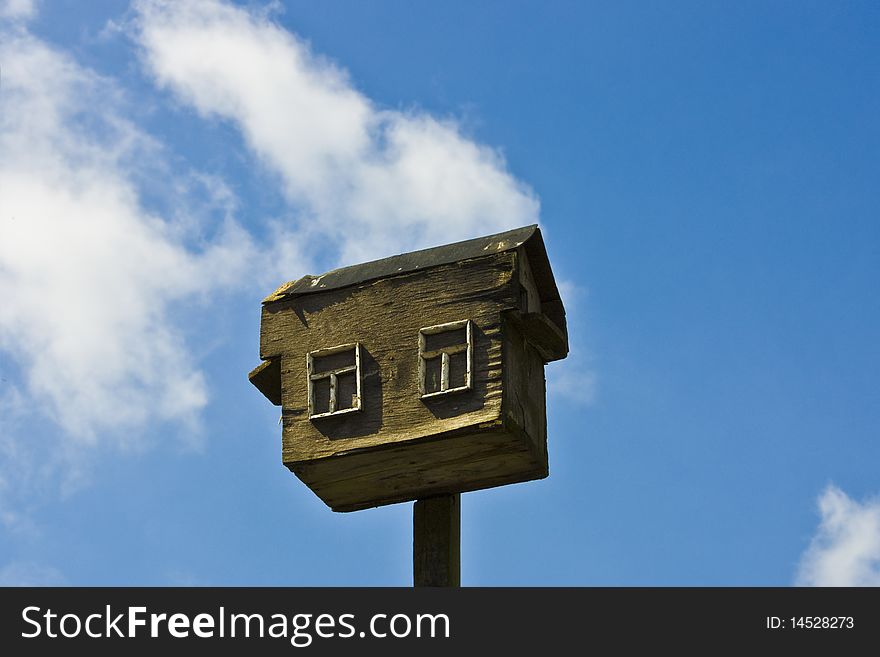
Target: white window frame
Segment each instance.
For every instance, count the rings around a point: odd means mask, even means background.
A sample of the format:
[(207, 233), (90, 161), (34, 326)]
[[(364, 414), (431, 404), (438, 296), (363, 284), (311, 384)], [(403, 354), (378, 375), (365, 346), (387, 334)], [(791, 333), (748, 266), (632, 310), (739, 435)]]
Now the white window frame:
[[(311, 351), (307, 355), (308, 389), (308, 410), (310, 419), (314, 419), (340, 415), (348, 413), (360, 411), (362, 406), (361, 381), (361, 344), (357, 342)], [(337, 375), (355, 371), (356, 385), (355, 404), (350, 408), (336, 410), (337, 398)], [(314, 373), (314, 359), (348, 351), (353, 349), (355, 353), (355, 364), (331, 370)], [(330, 378), (330, 387), (329, 412), (314, 413), (314, 382), (326, 378)]]
[[(473, 323), (470, 319), (466, 319), (427, 327), (419, 329), (419, 391), (422, 399), (432, 398), (452, 393), (466, 391), (473, 388)], [(466, 327), (466, 344), (447, 347), (431, 351), (426, 350), (426, 336), (457, 330)], [(466, 351), (466, 381), (465, 385), (449, 389), (449, 356)], [(426, 361), (437, 357), (441, 357), (441, 390), (427, 393), (425, 385)]]

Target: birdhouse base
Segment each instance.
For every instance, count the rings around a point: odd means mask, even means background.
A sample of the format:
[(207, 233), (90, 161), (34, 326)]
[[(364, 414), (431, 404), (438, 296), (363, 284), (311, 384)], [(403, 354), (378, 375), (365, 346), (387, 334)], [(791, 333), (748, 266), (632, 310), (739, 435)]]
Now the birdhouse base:
[(548, 475), (548, 466), (545, 434), (538, 440), (534, 439), (508, 418), (505, 422), (500, 421), (485, 423), (420, 440), (356, 450), (331, 457), (284, 464), (335, 512), (346, 512), (444, 494), (464, 492), (544, 478)]

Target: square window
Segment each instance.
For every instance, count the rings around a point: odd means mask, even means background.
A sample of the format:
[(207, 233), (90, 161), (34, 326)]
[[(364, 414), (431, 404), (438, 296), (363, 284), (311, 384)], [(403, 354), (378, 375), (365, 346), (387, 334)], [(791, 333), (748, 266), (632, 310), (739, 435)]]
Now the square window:
[(471, 389), (473, 385), (473, 329), (471, 320), (463, 320), (424, 328), (419, 331), (419, 382), (421, 398), (427, 398)]
[(308, 407), (310, 419), (325, 417), (361, 410), (361, 351), (359, 342), (310, 352), (307, 357), (308, 377)]

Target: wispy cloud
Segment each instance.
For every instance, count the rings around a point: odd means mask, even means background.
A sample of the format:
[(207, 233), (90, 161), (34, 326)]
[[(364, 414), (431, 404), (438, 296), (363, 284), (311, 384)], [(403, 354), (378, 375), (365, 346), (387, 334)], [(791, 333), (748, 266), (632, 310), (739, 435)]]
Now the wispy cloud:
[[(200, 217), (188, 197), (196, 189), (213, 204), (223, 204), (223, 184), (195, 174), (175, 175), (166, 168), (164, 148), (127, 118), (131, 106), (119, 84), (82, 67), (67, 54), (34, 37), (20, 21), (0, 23), (0, 285), (0, 403), (5, 407), (0, 444), (0, 514), (9, 528), (21, 520), (10, 497), (24, 498), (60, 473), (63, 488), (81, 477), (84, 453), (103, 447), (141, 448), (146, 426), (164, 422), (183, 424), (187, 430), (176, 434), (191, 440), (208, 397), (206, 382), (185, 344), (185, 314), (179, 306), (237, 282), (251, 247), (250, 237), (228, 217), (198, 236)], [(178, 210), (165, 216), (147, 210), (139, 192), (145, 179), (176, 197)], [(15, 418), (30, 415), (35, 427), (51, 419), (56, 431), (22, 430)]]
[(47, 410), (68, 433), (84, 443), (96, 442), (104, 429), (141, 426), (149, 419), (188, 420), (206, 404), (205, 383), (191, 361), (169, 312), (170, 303), (196, 295), (207, 285), (222, 284), (236, 271), (240, 238), (234, 226), (197, 252), (181, 245), (180, 227), (143, 209), (132, 179), (143, 162), (161, 156), (159, 147), (125, 118), (120, 92), (112, 82), (99, 77), (24, 32), (5, 33), (0, 52), (3, 63), (0, 128), (0, 299), (0, 348), (13, 356), (24, 371), (30, 395), (48, 402)]
[(539, 204), (534, 194), (508, 172), (501, 154), (466, 137), (452, 120), (440, 120), (425, 113), (382, 109), (355, 88), (344, 69), (313, 53), (306, 43), (259, 13), (214, 0), (197, 0), (187, 3), (143, 0), (134, 3), (138, 14), (133, 32), (153, 79), (204, 116), (228, 120), (239, 128), (248, 146), (264, 164), (281, 175), (288, 201), (301, 211), (294, 233), (297, 241), (335, 250), (339, 261), (349, 263), (423, 246), (437, 244), (538, 221)]
[(568, 279), (562, 279), (557, 282), (560, 294), (565, 304), (569, 327), (570, 353), (566, 359), (551, 365), (547, 373), (547, 391), (552, 403), (554, 398), (559, 398), (570, 404), (589, 406), (595, 402), (598, 388), (598, 379), (591, 352), (588, 347), (588, 342), (582, 335), (586, 312), (587, 288)]
[(854, 500), (836, 486), (830, 485), (820, 495), (818, 503), (821, 519), (815, 535), (801, 560), (795, 584), (803, 586), (880, 586), (880, 499), (871, 499), (860, 502)]
[(0, 0), (0, 18), (4, 18), (14, 20), (26, 20), (32, 18), (36, 12), (36, 0)]

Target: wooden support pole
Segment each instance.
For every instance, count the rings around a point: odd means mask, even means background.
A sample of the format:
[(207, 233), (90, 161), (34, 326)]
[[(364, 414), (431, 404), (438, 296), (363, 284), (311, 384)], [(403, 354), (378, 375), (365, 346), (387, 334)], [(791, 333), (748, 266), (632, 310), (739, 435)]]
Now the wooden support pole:
[(449, 494), (417, 500), (413, 508), (413, 559), (414, 587), (460, 587), (460, 494)]

